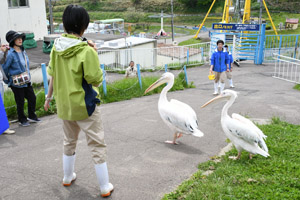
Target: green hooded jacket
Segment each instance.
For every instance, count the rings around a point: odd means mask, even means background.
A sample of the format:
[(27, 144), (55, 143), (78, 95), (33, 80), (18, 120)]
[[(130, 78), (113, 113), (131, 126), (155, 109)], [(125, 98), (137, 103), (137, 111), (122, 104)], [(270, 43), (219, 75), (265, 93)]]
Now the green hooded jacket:
[(102, 71), (100, 68), (99, 59), (96, 51), (88, 45), (86, 41), (82, 41), (81, 39), (69, 34), (63, 34), (62, 37), (55, 40), (53, 48), (51, 52), (49, 65), (47, 71), (49, 75), (53, 77), (53, 94), (56, 102), (58, 117), (64, 120), (76, 121), (85, 119), (92, 115), (97, 105), (100, 105), (100, 97), (98, 88), (94, 86), (99, 86), (103, 80)]

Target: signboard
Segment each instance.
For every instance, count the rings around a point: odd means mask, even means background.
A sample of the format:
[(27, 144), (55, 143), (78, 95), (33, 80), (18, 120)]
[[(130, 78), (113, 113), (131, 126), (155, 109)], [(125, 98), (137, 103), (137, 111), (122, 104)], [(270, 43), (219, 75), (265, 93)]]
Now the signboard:
[(226, 30), (243, 31), (259, 31), (259, 25), (257, 24), (233, 24), (217, 23), (213, 23), (212, 28), (214, 30)]

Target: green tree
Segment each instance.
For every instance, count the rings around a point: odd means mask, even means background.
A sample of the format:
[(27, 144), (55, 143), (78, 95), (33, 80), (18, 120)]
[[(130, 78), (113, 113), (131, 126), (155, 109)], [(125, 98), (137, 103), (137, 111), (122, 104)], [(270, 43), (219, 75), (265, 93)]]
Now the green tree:
[(211, 5), (211, 3), (214, 1), (212, 0), (180, 0), (178, 1), (186, 5), (187, 8), (192, 8), (204, 6)]
[(131, 2), (135, 5), (140, 4), (142, 0), (131, 0)]

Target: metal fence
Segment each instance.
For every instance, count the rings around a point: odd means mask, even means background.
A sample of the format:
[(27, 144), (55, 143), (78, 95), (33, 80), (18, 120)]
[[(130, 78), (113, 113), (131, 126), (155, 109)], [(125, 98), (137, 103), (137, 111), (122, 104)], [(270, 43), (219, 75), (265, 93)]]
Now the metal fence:
[(139, 48), (131, 48), (115, 50), (99, 50), (98, 53), (99, 59), (101, 64), (104, 64), (105, 70), (110, 71), (125, 70), (128, 65), (130, 61), (134, 61), (136, 64), (140, 64), (141, 69), (160, 69), (164, 67), (167, 63), (169, 68), (174, 68), (181, 67), (184, 65), (197, 65), (205, 63), (209, 61), (209, 57), (210, 41), (205, 43), (201, 43), (183, 46), (166, 46), (158, 48), (145, 49)]
[(300, 48), (299, 50), (300, 44), (300, 35), (278, 35), (280, 36), (272, 35), (266, 35), (265, 40), (264, 58), (264, 62), (275, 62), (277, 59), (272, 55), (275, 53), (277, 54), (286, 56), (297, 59), (300, 59)]
[(276, 53), (273, 54), (273, 59), (275, 62), (275, 67), (273, 77), (295, 83), (299, 84), (300, 82), (300, 60), (291, 57), (280, 55)]
[(256, 33), (253, 34), (237, 32), (238, 33), (228, 32), (211, 32), (211, 42), (210, 55), (214, 52), (217, 47), (216, 42), (221, 39), (222, 40), (229, 46), (228, 50), (232, 53), (234, 60), (252, 60), (256, 63), (259, 56), (259, 39), (260, 35)]

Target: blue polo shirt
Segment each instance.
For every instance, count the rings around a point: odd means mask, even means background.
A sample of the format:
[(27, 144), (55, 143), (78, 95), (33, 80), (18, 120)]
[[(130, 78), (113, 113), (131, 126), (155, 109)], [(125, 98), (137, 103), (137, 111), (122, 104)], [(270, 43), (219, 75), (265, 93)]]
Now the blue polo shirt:
[(227, 68), (226, 64), (229, 64), (230, 61), (228, 53), (226, 50), (226, 49), (223, 48), (222, 51), (218, 51), (218, 49), (215, 50), (211, 57), (211, 65), (213, 65), (213, 71), (218, 72), (223, 72), (227, 70)]

